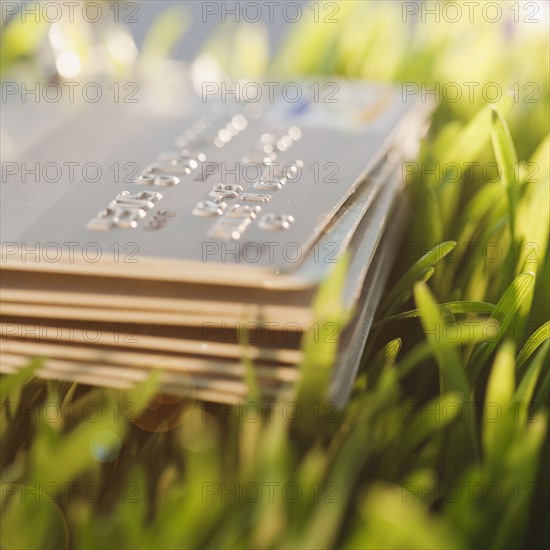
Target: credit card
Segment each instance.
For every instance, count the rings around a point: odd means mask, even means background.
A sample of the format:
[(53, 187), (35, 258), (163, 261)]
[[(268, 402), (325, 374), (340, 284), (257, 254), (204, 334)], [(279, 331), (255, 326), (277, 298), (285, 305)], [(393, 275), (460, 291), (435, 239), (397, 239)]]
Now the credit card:
[[(5, 269), (82, 273), (139, 278), (146, 273), (149, 278), (230, 285), (289, 288), (313, 286), (318, 280), (315, 270), (309, 270), (306, 278), (293, 276), (309, 255), (320, 234), (347, 199), (361, 185), (391, 148), (400, 149), (410, 136), (416, 136), (426, 118), (425, 105), (413, 99), (405, 103), (394, 87), (341, 84), (357, 91), (358, 113), (374, 110), (375, 116), (360, 119), (348, 127), (319, 125), (313, 113), (297, 127), (278, 103), (266, 106), (264, 114), (256, 119), (223, 104), (222, 114), (205, 118), (212, 126), (203, 130), (206, 137), (182, 140), (204, 118), (204, 105), (197, 103), (195, 112), (179, 119), (159, 120), (123, 108), (107, 115), (114, 117), (108, 143), (117, 142), (114, 152), (101, 148), (96, 163), (99, 167), (97, 181), (56, 182), (65, 192), (34, 220), (19, 221), (9, 204), (44, 201), (45, 191), (23, 181), (21, 171), (3, 177), (6, 217), (3, 229), (2, 263)], [(68, 163), (62, 145), (54, 141), (49, 148), (42, 144), (35, 154), (44, 162)], [(131, 184), (118, 183), (110, 167), (132, 163), (138, 168)], [(97, 135), (97, 109), (79, 119), (79, 136)], [(77, 161), (84, 162), (98, 146), (80, 147)], [(320, 108), (312, 102), (311, 113)], [(34, 163), (32, 151), (27, 162)]]
[[(419, 140), (426, 131), (431, 106), (411, 97), (404, 101), (396, 87), (339, 81), (340, 101), (320, 102), (307, 92), (295, 105), (280, 97), (266, 103), (226, 102), (220, 96), (204, 104), (187, 83), (167, 92), (168, 108), (153, 104), (80, 106), (65, 114), (49, 137), (29, 143), (2, 167), (2, 232), (0, 301), (2, 349), (0, 372), (13, 373), (38, 356), (44, 358), (38, 373), (43, 378), (124, 389), (146, 379), (152, 370), (160, 369), (162, 391), (185, 397), (229, 403), (247, 400), (249, 368), (253, 368), (262, 397), (272, 399), (292, 391), (299, 379), (304, 336), (318, 329), (313, 306), (319, 288), (346, 253), (349, 264), (340, 298), (342, 307), (353, 314), (348, 327), (336, 327), (333, 336), (341, 335), (329, 398), (343, 405), (350, 395), (363, 350), (407, 217), (402, 162), (416, 158)], [(77, 167), (50, 182), (47, 167)], [(96, 169), (94, 179), (77, 169), (83, 165)], [(315, 90), (308, 81), (302, 81), (301, 90)]]

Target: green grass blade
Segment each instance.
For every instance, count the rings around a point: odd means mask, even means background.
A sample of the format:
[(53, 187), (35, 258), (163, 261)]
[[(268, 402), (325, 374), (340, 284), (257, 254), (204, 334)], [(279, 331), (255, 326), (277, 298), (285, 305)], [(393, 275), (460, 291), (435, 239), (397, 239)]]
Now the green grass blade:
[(536, 355), (526, 371), (514, 396), (514, 402), (519, 404), (518, 410), (519, 414), (518, 422), (525, 422), (529, 414), (533, 414), (537, 411), (532, 408), (531, 402), (538, 377), (546, 361), (550, 342), (546, 341), (545, 343)]
[(386, 316), (390, 314), (410, 297), (414, 284), (423, 278), (428, 270), (450, 253), (456, 246), (456, 242), (452, 241), (447, 241), (436, 246), (414, 263), (390, 292), (383, 301), (380, 307), (381, 316)]
[(27, 382), (29, 378), (33, 376), (36, 370), (41, 366), (43, 359), (35, 359), (27, 365), (11, 375), (2, 377), (0, 384), (0, 398), (4, 398), (12, 392), (17, 391)]
[(491, 116), (492, 130), (491, 135), (495, 156), (500, 167), (502, 180), (508, 196), (512, 241), (515, 242), (516, 238), (515, 224), (518, 196), (518, 160), (508, 126), (505, 121), (502, 115), (495, 106), (491, 106)]
[[(455, 301), (441, 304), (441, 308), (445, 308), (454, 314), (492, 314), (496, 305), (485, 302), (473, 301)], [(420, 317), (420, 309), (416, 309), (391, 316), (376, 323), (376, 326), (392, 321)]]
[(246, 327), (247, 316), (245, 316), (239, 326), (239, 341), (242, 351), (241, 356), (241, 360), (245, 367), (245, 375), (244, 380), (248, 389), (248, 400), (254, 402), (259, 402), (260, 396), (260, 390), (255, 369), (254, 368), (254, 362), (252, 361), (250, 353), (251, 347), (250, 339)]
[(522, 366), (537, 349), (546, 341), (550, 338), (550, 321), (548, 321), (540, 327), (534, 332), (533, 332), (524, 345), (516, 360), (516, 368), (520, 369)]
[[(447, 148), (444, 155), (440, 161), (443, 166), (449, 163), (464, 161), (472, 161), (477, 158), (487, 143), (490, 137), (491, 114), (486, 107), (483, 107), (467, 124), (461, 131), (451, 147)], [(495, 104), (498, 108), (499, 112), (505, 115), (509, 112), (513, 104), (513, 99), (505, 95), (500, 101)]]
[(346, 278), (349, 262), (349, 255), (345, 254), (334, 267), (332, 272), (319, 288), (313, 304), (313, 314), (314, 324), (319, 330), (310, 330), (306, 332), (302, 346), (304, 357), (300, 370), (300, 379), (296, 390), (298, 400), (304, 399), (308, 402), (322, 402), (327, 396), (332, 370), (336, 357), (338, 345), (338, 337), (344, 329), (349, 319), (350, 313), (344, 310), (341, 302), (341, 298)]
[[(447, 325), (439, 306), (425, 283), (417, 283), (414, 288), (414, 295), (416, 303), (421, 312), (421, 318), (428, 342), (433, 345), (433, 354), (439, 368), (440, 376), (440, 393), (447, 392), (458, 392), (466, 401), (471, 394), (471, 389), (465, 373), (459, 356), (454, 344), (448, 341), (443, 335)], [(465, 444), (473, 456), (478, 456), (477, 441), (473, 421), (462, 418), (458, 423), (460, 427), (460, 432), (466, 439), (463, 443), (458, 437), (453, 439), (453, 444), (447, 449), (454, 457), (449, 463), (451, 470), (459, 467), (457, 461), (459, 456), (463, 456)]]
[(514, 432), (513, 417), (509, 408), (511, 403), (515, 388), (514, 363), (514, 344), (508, 340), (500, 349), (495, 359), (488, 382), (485, 403), (487, 410), (491, 407), (497, 407), (501, 414), (497, 422), (488, 415), (484, 415), (483, 436), (483, 445), (485, 453), (489, 461), (495, 463), (499, 461), (504, 454), (507, 446), (510, 442)]
[[(344, 550), (385, 550), (403, 548), (418, 550), (453, 549), (466, 548), (465, 541), (461, 540), (461, 533), (454, 528), (452, 524), (446, 520), (442, 521), (436, 521), (421, 497), (406, 492), (407, 485), (401, 487), (384, 483), (376, 483), (369, 491), (362, 506), (362, 520), (356, 532), (352, 535), (344, 546)], [(418, 484), (410, 482), (414, 488), (418, 488)]]
[(406, 454), (414, 452), (415, 448), (422, 443), (422, 441), (433, 435), (438, 430), (442, 429), (450, 423), (454, 422), (455, 418), (450, 414), (430, 414), (434, 411), (461, 410), (464, 400), (463, 394), (456, 392), (449, 392), (435, 398), (421, 407), (407, 427), (404, 434), (401, 451)]
[(401, 338), (396, 338), (387, 343), (377, 354), (373, 360), (371, 365), (367, 373), (369, 381), (375, 381), (383, 369), (391, 368), (394, 364), (401, 348), (402, 342)]
[(461, 391), (465, 398), (469, 396), (470, 390), (468, 382), (460, 363), (458, 355), (451, 344), (442, 336), (444, 328), (447, 325), (441, 312), (440, 307), (435, 300), (428, 288), (424, 283), (417, 283), (414, 288), (414, 292), (415, 300), (421, 313), (421, 318), (426, 336), (427, 340), (435, 346), (435, 357), (441, 370), (441, 387), (446, 391)]
[(485, 346), (477, 349), (472, 356), (468, 364), (467, 370), (469, 371), (471, 380), (475, 381), (487, 360), (504, 337), (511, 326), (516, 314), (524, 301), (528, 298), (533, 291), (535, 279), (533, 273), (523, 273), (516, 277), (512, 283), (504, 293), (496, 306), (492, 316), (499, 324), (500, 329), (496, 337)]

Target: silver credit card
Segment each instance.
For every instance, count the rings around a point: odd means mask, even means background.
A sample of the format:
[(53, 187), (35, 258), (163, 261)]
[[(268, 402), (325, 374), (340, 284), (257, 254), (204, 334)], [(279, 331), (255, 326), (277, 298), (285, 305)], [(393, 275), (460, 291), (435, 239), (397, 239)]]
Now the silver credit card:
[[(3, 159), (1, 210), (3, 276), (0, 295), (2, 349), (0, 371), (10, 373), (24, 367), (29, 357), (47, 355), (39, 373), (43, 378), (114, 387), (130, 387), (146, 377), (152, 368), (164, 369), (162, 388), (168, 393), (187, 395), (192, 390), (198, 399), (230, 403), (247, 399), (246, 360), (253, 362), (262, 396), (272, 399), (299, 381), (303, 337), (318, 324), (312, 307), (320, 285), (346, 253), (350, 259), (341, 298), (343, 308), (355, 314), (341, 336), (330, 396), (341, 405), (348, 398), (406, 214), (401, 165), (415, 156), (432, 107), (413, 98), (405, 102), (394, 87), (339, 81), (339, 102), (317, 102), (313, 94), (291, 103), (280, 97), (267, 103), (226, 102), (218, 97), (204, 104), (194, 91), (184, 70), (177, 84), (162, 91), (152, 88), (145, 96), (158, 99), (151, 103), (78, 105), (64, 111), (56, 124), (45, 125), (39, 140), (27, 140), (15, 155)], [(44, 112), (9, 108), (30, 120)], [(305, 80), (299, 86), (304, 91), (316, 89)]]
[[(67, 124), (61, 139), (26, 153), (28, 163), (39, 162), (98, 164), (97, 181), (59, 181), (54, 184), (23, 182), (21, 171), (3, 177), (3, 205), (6, 221), (3, 225), (2, 263), (5, 267), (39, 271), (72, 272), (106, 275), (278, 288), (312, 286), (319, 278), (315, 268), (308, 271), (307, 279), (292, 277), (307, 260), (320, 235), (344, 203), (392, 148), (402, 146), (404, 135), (417, 133), (425, 118), (425, 108), (416, 101), (403, 102), (400, 94), (393, 87), (341, 82), (340, 87), (346, 90), (346, 105), (317, 104), (312, 97), (302, 99), (299, 105), (288, 105), (281, 99), (249, 114), (248, 105), (215, 104), (210, 109), (197, 99), (188, 102), (187, 112), (168, 118), (157, 117), (155, 113), (118, 105), (115, 111), (106, 106), (100, 117), (96, 106), (80, 114), (77, 126)], [(18, 205), (33, 204), (36, 220), (14, 214)], [(97, 139), (102, 118), (110, 121), (104, 141)], [(127, 181), (114, 172), (125, 166)], [(36, 262), (27, 252), (37, 248)], [(72, 144), (78, 131), (78, 146)], [(55, 263), (47, 260), (58, 253)]]

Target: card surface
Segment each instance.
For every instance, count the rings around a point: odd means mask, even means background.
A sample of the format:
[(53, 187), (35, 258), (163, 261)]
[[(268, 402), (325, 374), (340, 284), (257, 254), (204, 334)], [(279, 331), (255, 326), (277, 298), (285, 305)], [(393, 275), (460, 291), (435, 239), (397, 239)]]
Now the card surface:
[[(88, 135), (98, 136), (98, 112), (84, 113), (79, 120), (78, 153), (72, 143), (57, 143), (28, 152), (30, 164), (35, 158), (62, 164), (76, 156), (81, 163), (95, 156), (99, 168), (97, 181), (58, 182), (50, 193), (57, 198), (52, 205), (45, 190), (23, 181), (21, 172), (7, 176), (3, 186), (5, 215), (2, 255), (3, 267), (29, 270), (108, 274), (115, 276), (155, 278), (232, 285), (305, 287), (318, 281), (315, 270), (308, 270), (307, 277), (292, 277), (309, 256), (317, 239), (344, 203), (392, 148), (401, 146), (404, 131), (415, 133), (425, 116), (423, 107), (413, 100), (405, 104), (394, 88), (383, 86), (368, 87), (348, 84), (350, 97), (354, 97), (344, 124), (328, 107), (306, 99), (301, 116), (293, 116), (282, 102), (267, 106), (261, 118), (247, 117), (246, 110), (222, 105), (215, 115), (204, 116), (205, 106), (195, 101), (195, 109), (178, 117), (159, 119), (124, 108), (105, 115), (114, 117), (113, 130), (102, 147), (87, 143)], [(39, 204), (36, 219), (20, 219), (12, 212), (26, 201)], [(135, 172), (126, 184), (113, 174), (113, 166), (135, 166)], [(202, 120), (202, 132), (189, 133)], [(341, 121), (330, 126), (326, 121), (332, 119)], [(40, 250), (33, 258), (32, 249)]]

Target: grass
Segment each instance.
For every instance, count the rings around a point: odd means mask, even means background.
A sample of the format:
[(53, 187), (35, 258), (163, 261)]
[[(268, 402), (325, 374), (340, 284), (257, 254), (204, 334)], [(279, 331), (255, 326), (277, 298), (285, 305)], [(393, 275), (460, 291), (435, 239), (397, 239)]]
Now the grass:
[[(405, 37), (399, 3), (340, 2), (339, 24), (297, 24), (272, 66), (258, 52), (268, 51), (263, 33), (226, 25), (208, 46), (215, 54), (223, 43), (227, 71), (260, 79), (265, 71), (287, 80), (303, 74), (339, 75), (433, 86), (438, 82), (497, 82), (503, 89), (534, 82), (538, 87), (537, 102), (503, 98), (491, 105), (478, 93), (472, 101), (438, 101), (431, 132), (422, 147), (420, 162), (427, 166), (478, 163), (457, 178), (443, 170), (435, 178), (419, 170), (406, 180), (412, 193), (414, 215), (365, 351), (362, 367), (349, 405), (341, 411), (323, 400), (335, 345), (304, 343), (303, 381), (294, 401), (274, 406), (257, 421), (255, 399), (239, 408), (204, 406), (187, 400), (174, 404), (171, 416), (154, 423), (155, 378), (128, 393), (37, 380), (31, 377), (39, 362), (2, 381), (2, 548), (543, 548), (549, 546), (549, 442), (547, 434), (549, 396), (548, 247), (549, 206), (548, 73), (548, 37), (528, 25), (473, 23), (422, 23)], [(345, 265), (340, 265), (315, 302), (320, 325), (328, 319), (342, 322), (347, 316), (338, 305), (339, 286)], [(500, 165), (499, 177), (489, 176), (487, 166)]]

